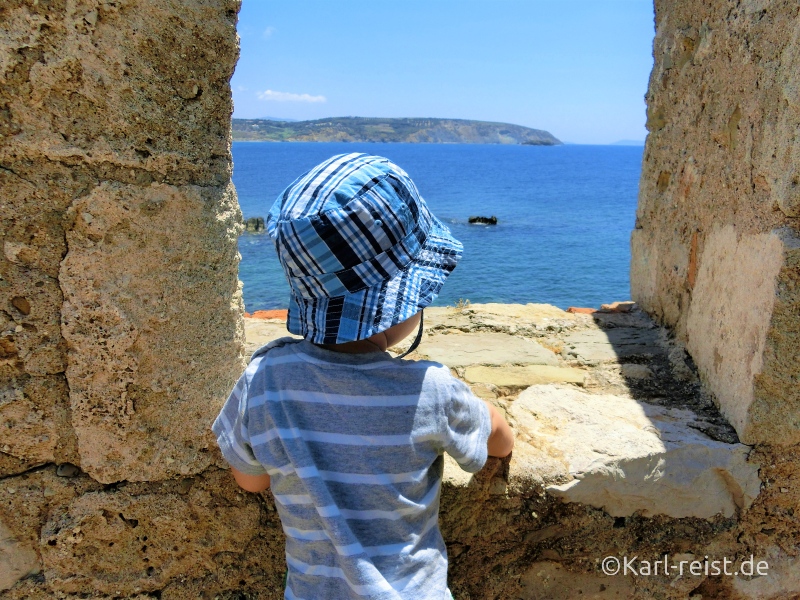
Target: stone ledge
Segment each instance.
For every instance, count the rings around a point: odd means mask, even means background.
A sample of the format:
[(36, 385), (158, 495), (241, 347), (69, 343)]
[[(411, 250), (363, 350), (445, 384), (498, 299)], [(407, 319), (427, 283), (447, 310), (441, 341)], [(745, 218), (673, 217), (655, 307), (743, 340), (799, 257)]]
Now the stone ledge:
[(661, 514), (677, 518), (689, 517), (710, 518), (719, 515), (730, 517), (750, 506), (760, 490), (758, 466), (748, 462), (750, 447), (740, 444), (729, 444), (711, 439), (696, 428), (700, 417), (690, 411), (650, 405), (631, 398), (612, 395), (594, 395), (565, 386), (540, 385), (528, 388), (510, 407), (509, 416), (516, 421), (517, 443), (533, 443), (553, 456), (560, 469), (552, 479), (565, 475), (570, 479), (566, 483), (546, 485), (547, 492), (568, 502), (579, 502), (600, 508), (612, 516), (629, 516), (637, 512), (646, 517)]
[[(450, 366), (480, 397), (488, 399), (505, 411), (518, 439), (512, 458), (504, 472), (482, 473), (479, 482), (446, 456), (444, 481), (454, 487), (486, 486), (488, 495), (545, 493), (551, 498), (600, 508), (613, 517), (665, 515), (674, 518), (734, 517), (750, 506), (761, 489), (757, 465), (748, 461), (751, 447), (741, 444), (705, 395), (681, 348), (670, 344), (667, 333), (634, 306), (624, 313), (571, 314), (549, 305), (521, 305), (479, 304), (456, 308), (427, 308), (424, 340), (413, 357), (436, 360)], [(245, 319), (249, 350), (287, 333), (281, 320)]]
[[(416, 353), (448, 365), (480, 395), (505, 410), (518, 441), (504, 477), (496, 473), (487, 484), (489, 495), (547, 493), (551, 498), (600, 508), (613, 517), (665, 515), (674, 518), (694, 517), (707, 519), (736, 516), (751, 505), (761, 488), (757, 465), (748, 461), (750, 447), (741, 444), (701, 389), (696, 376), (682, 349), (670, 343), (666, 332), (634, 306), (624, 313), (571, 314), (549, 305), (487, 305), (426, 309), (427, 336)], [(446, 459), (445, 480), (450, 485), (467, 488), (478, 484), (453, 461)], [(538, 355), (550, 360), (532, 359), (528, 351), (536, 345)]]

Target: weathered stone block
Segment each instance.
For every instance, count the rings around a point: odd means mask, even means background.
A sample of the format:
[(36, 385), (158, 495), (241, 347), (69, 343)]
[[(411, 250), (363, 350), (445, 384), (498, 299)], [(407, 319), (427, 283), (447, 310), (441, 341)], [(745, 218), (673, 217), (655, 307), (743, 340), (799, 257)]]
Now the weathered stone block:
[(800, 240), (785, 231), (739, 236), (732, 226), (714, 228), (707, 237), (687, 318), (687, 349), (693, 357), (704, 380), (714, 394), (721, 411), (736, 429), (741, 440), (747, 443), (800, 443), (800, 388), (793, 384), (793, 376), (800, 372), (800, 357), (797, 352), (800, 329), (800, 321), (793, 326), (791, 318), (774, 323), (781, 312), (785, 313), (800, 303), (800, 293), (791, 280), (782, 286), (777, 283), (793, 270), (784, 266), (795, 256), (800, 256)]
[(22, 459), (6, 453), (0, 452), (0, 477), (5, 477), (25, 472), (41, 463), (39, 461), (32, 459)]
[(219, 356), (240, 357), (242, 352), (241, 298), (237, 278), (238, 256), (236, 246), (240, 215), (233, 186), (223, 190), (186, 186), (178, 188), (157, 183), (144, 188), (120, 184), (103, 184), (75, 202), (68, 213), (74, 224), (66, 234), (69, 248), (59, 276), (65, 295), (62, 330), (70, 348), (68, 370), (73, 425), (77, 436), (82, 468), (101, 482), (154, 480), (197, 473), (213, 463), (215, 443), (208, 429), (243, 365), (237, 360), (219, 361)]
[(48, 467), (13, 477), (0, 478), (0, 535), (5, 542), (0, 542), (5, 548), (0, 550), (0, 580), (9, 587), (27, 575), (41, 571), (40, 544), (40, 530), (51, 510), (59, 511), (59, 507), (64, 506), (77, 496), (100, 487), (96, 482), (84, 475), (73, 478), (57, 477), (55, 467)]
[(558, 360), (553, 352), (532, 341), (502, 333), (475, 333), (468, 336), (459, 334), (436, 335), (425, 340), (418, 352), (432, 360), (454, 367), (474, 365), (535, 364), (558, 366)]
[[(231, 176), (228, 144), (231, 112), (229, 81), (238, 53), (235, 26), (239, 3), (235, 0), (207, 2), (154, 2), (139, 0), (122, 4), (81, 0), (75, 2), (35, 3), (11, 0), (3, 4), (4, 31), (10, 32), (0, 44), (0, 75), (5, 78), (0, 104), (4, 108), (0, 131), (7, 141), (13, 135), (15, 155), (40, 156), (50, 160), (87, 165), (99, 178), (143, 184), (160, 181), (176, 184), (225, 185)], [(0, 149), (0, 161), (12, 154), (8, 146)]]
[[(238, 53), (235, 25), (239, 2), (232, 0), (182, 2), (138, 0), (121, 4), (88, 0), (45, 2), (7, 1), (0, 8), (3, 30), (0, 54), (0, 376), (12, 392), (4, 396), (0, 420), (15, 431), (0, 468), (9, 473), (49, 460), (83, 463), (98, 480), (155, 479), (197, 472), (215, 461), (206, 426), (241, 365), (241, 301), (236, 274), (236, 238), (240, 217), (230, 179), (230, 79)], [(49, 393), (27, 393), (28, 380), (49, 381)], [(71, 421), (79, 428), (78, 443), (86, 458), (76, 456)], [(60, 380), (62, 399), (53, 396)], [(65, 372), (72, 395), (66, 397)]]
[[(41, 164), (31, 165), (15, 160), (0, 170), (0, 301), (0, 396), (0, 420), (9, 436), (8, 443), (0, 444), (14, 447), (9, 453), (29, 464), (36, 464), (53, 458), (52, 452), (42, 452), (44, 445), (54, 449), (58, 437), (69, 436), (69, 419), (61, 418), (68, 401), (63, 373), (66, 367), (66, 348), (60, 331), (60, 312), (63, 299), (57, 280), (59, 263), (66, 249), (62, 222), (63, 210), (69, 201), (69, 191), (61, 190), (48, 194), (46, 180), (64, 182), (66, 169)], [(23, 391), (26, 386), (30, 387), (31, 377), (41, 383), (39, 392)], [(27, 445), (34, 451), (29, 457), (23, 453)], [(37, 441), (25, 441), (26, 435), (32, 435)], [(9, 472), (9, 466), (0, 466), (0, 472)], [(19, 430), (14, 423), (28, 423)], [(43, 386), (49, 389), (41, 394)]]
[(240, 554), (248, 541), (257, 535), (261, 512), (255, 496), (237, 493), (231, 481), (227, 486), (234, 496), (230, 498), (215, 498), (210, 490), (188, 484), (186, 493), (152, 488), (133, 494), (120, 491), (87, 493), (70, 502), (63, 511), (53, 514), (43, 527), (41, 546), (45, 577), (52, 588), (65, 592), (79, 592), (90, 589), (110, 594), (128, 594), (161, 589), (169, 582), (182, 577), (191, 579), (216, 570), (215, 558), (226, 553)]
[(0, 431), (2, 435), (0, 443), (0, 451), (30, 464), (43, 464), (54, 461), (63, 462), (79, 462), (72, 430), (69, 409), (67, 404), (68, 390), (64, 376), (44, 377), (25, 377), (10, 380), (0, 387)]
[(612, 516), (627, 516), (638, 512), (648, 516), (662, 514), (674, 517), (693, 517), (710, 518), (719, 514), (731, 516), (750, 505), (759, 493), (758, 465), (748, 462), (750, 448), (741, 444), (728, 444), (711, 439), (696, 429), (698, 417), (689, 411), (649, 405), (627, 397), (591, 394), (566, 386), (543, 385), (528, 388), (508, 408), (518, 430), (518, 444), (528, 441), (563, 463), (563, 470), (572, 480), (547, 487), (548, 492), (571, 502), (579, 502), (600, 508)]
[[(70, 477), (57, 476), (55, 467), (49, 467), (0, 480), (0, 584), (14, 586), (3, 598), (51, 598), (61, 594), (92, 595), (99, 597), (134, 597), (140, 593), (160, 590), (162, 597), (185, 600), (228, 591), (235, 595), (242, 590), (278, 598), (284, 566), (282, 534), (271, 498), (245, 493), (236, 486), (229, 472), (211, 468), (200, 477), (157, 483), (129, 483), (107, 489), (83, 473)], [(18, 580), (24, 576), (39, 573), (35, 579)]]
[(655, 62), (647, 95), (649, 134), (644, 156), (636, 228), (632, 235), (631, 285), (633, 298), (652, 315), (671, 328), (693, 356), (705, 384), (744, 443), (800, 443), (800, 398), (796, 377), (800, 369), (800, 309), (797, 217), (800, 213), (800, 137), (800, 10), (796, 4), (781, 2), (742, 2), (733, 7), (724, 2), (670, 2), (656, 1)]

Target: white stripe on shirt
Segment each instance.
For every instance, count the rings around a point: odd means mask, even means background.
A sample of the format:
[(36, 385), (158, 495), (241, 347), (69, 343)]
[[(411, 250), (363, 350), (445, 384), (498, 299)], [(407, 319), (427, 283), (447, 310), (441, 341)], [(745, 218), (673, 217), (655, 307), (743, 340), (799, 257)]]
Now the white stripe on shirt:
[(410, 445), (412, 441), (409, 434), (393, 435), (374, 435), (370, 436), (334, 433), (305, 430), (294, 428), (273, 428), (268, 431), (251, 436), (250, 440), (252, 446), (262, 445), (274, 439), (301, 439), (305, 441), (318, 442), (333, 444), (362, 446), (366, 445), (403, 446)]
[[(343, 546), (335, 544), (325, 530), (304, 530), (288, 527), (283, 529), (287, 536), (297, 540), (308, 541), (330, 541), (339, 555), (350, 556), (363, 553), (369, 556), (376, 556), (399, 555), (414, 545), (410, 542), (365, 547), (358, 543)], [(423, 527), (420, 531), (416, 532), (414, 536), (416, 540), (420, 539), (432, 529), (438, 522), (438, 515), (434, 514)]]
[[(318, 507), (317, 511), (320, 516), (335, 516), (340, 514), (351, 520), (367, 520), (380, 519), (397, 520), (407, 516), (421, 513), (428, 509), (440, 491), (440, 482), (436, 482), (418, 503), (413, 503), (393, 511), (371, 510), (361, 510), (339, 509), (335, 506)], [(307, 494), (296, 495), (283, 495), (273, 494), (274, 499), (283, 506), (298, 505), (312, 505), (314, 500)]]
[(323, 565), (312, 565), (301, 561), (293, 557), (287, 552), (286, 555), (287, 564), (301, 573), (314, 576), (341, 579), (358, 595), (366, 596), (386, 592), (394, 591), (399, 587), (403, 587), (407, 584), (409, 580), (413, 579), (416, 573), (392, 582), (388, 582), (384, 579), (377, 579), (378, 583), (370, 585), (361, 585), (351, 582), (346, 576), (343, 570), (337, 567), (331, 567)]
[(326, 471), (320, 471), (314, 466), (309, 467), (303, 467), (295, 469), (297, 476), (303, 479), (318, 477), (324, 480), (345, 483), (372, 485), (383, 485), (395, 483), (414, 483), (422, 481), (428, 473), (428, 469), (423, 469), (419, 471), (400, 473), (366, 474)]
[(341, 406), (376, 407), (389, 407), (416, 406), (419, 402), (419, 395), (391, 396), (357, 396), (334, 394), (304, 390), (289, 390), (276, 391), (268, 390), (264, 393), (250, 398), (249, 405), (251, 409), (269, 402), (280, 402), (287, 401), (326, 404)]
[(285, 506), (294, 505), (309, 505), (313, 504), (311, 497), (307, 495), (283, 495), (273, 494), (274, 499), (281, 504)]
[[(242, 461), (255, 467), (264, 468), (258, 461), (253, 459), (250, 453), (239, 445), (236, 440), (225, 434), (225, 439), (230, 447)], [(232, 431), (232, 427), (224, 413), (220, 413), (219, 418), (221, 419), (224, 426), (224, 432)]]

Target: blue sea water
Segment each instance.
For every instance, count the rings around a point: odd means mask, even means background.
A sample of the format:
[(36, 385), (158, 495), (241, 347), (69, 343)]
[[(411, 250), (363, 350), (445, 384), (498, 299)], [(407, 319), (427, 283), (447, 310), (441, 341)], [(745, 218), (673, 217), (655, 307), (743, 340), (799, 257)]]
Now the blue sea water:
[[(434, 305), (451, 305), (462, 299), (473, 302), (548, 303), (561, 307), (576, 306), (598, 307), (601, 303), (629, 299), (629, 235), (633, 228), (642, 155), (642, 147), (568, 145), (552, 147), (524, 146), (360, 143), (297, 143), (233, 142), (234, 180), (244, 217), (265, 216), (277, 196), (299, 175), (332, 155), (347, 152), (363, 152), (385, 156), (408, 172), (430, 207), (464, 245), (464, 257), (446, 283)], [(289, 291), (268, 234), (243, 234), (239, 240), (246, 311), (287, 307)], [(498, 216), (497, 226), (467, 224), (469, 215)]]

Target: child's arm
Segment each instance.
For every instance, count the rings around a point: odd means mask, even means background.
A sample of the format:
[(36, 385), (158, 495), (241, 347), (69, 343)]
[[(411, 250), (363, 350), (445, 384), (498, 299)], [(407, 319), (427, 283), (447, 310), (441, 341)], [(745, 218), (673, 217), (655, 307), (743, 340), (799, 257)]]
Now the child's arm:
[(232, 467), (231, 468), (232, 473), (238, 485), (243, 489), (250, 492), (258, 492), (266, 490), (270, 485), (270, 476), (266, 474), (256, 476), (243, 473)]
[(486, 401), (485, 402), (488, 407), (491, 419), (491, 432), (487, 442), (488, 450), (488, 455), (501, 458), (507, 456), (513, 448), (514, 444), (514, 437), (513, 432), (507, 422), (494, 405)]

